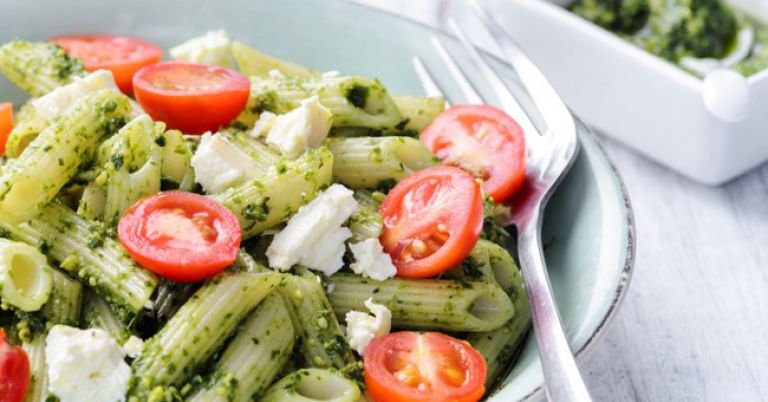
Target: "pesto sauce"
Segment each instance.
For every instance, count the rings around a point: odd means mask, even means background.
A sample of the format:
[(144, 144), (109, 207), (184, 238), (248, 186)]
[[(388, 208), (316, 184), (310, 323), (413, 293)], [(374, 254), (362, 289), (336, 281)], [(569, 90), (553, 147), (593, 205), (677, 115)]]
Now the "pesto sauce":
[[(749, 56), (733, 68), (747, 77), (768, 67), (768, 35), (766, 29), (733, 10), (722, 0), (577, 0), (571, 7), (572, 12), (614, 33), (656, 55), (679, 65), (683, 57), (706, 58), (723, 58), (736, 48), (738, 33), (742, 29), (752, 25), (757, 35)], [(701, 74), (685, 69), (695, 75)]]

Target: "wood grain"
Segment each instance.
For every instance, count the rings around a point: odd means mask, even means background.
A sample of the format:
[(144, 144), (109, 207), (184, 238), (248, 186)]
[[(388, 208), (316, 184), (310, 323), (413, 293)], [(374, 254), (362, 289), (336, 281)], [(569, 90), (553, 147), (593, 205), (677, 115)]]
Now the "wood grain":
[[(764, 166), (722, 187), (706, 187), (690, 181), (638, 155), (616, 142), (602, 137), (608, 152), (618, 167), (628, 187), (634, 208), (637, 225), (638, 247), (635, 274), (623, 306), (603, 338), (581, 365), (595, 401), (768, 401), (768, 166)], [(444, 26), (448, 16), (469, 15), (464, 1), (400, 0), (354, 0), (433, 25)]]

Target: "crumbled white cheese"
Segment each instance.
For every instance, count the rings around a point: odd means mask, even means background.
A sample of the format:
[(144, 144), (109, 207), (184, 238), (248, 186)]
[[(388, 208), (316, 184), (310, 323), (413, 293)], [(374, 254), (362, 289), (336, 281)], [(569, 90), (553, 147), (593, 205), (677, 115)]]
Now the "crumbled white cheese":
[(273, 79), (280, 79), (285, 78), (285, 77), (282, 72), (278, 69), (271, 69), (268, 73), (269, 77)]
[(367, 313), (356, 311), (349, 311), (346, 315), (346, 336), (351, 348), (355, 350), (362, 356), (368, 345), (374, 338), (388, 334), (391, 329), (391, 311), (385, 306), (373, 303), (372, 299), (370, 298), (365, 301), (365, 305), (373, 315)]
[(327, 136), (331, 128), (332, 116), (331, 112), (320, 103), (316, 95), (302, 101), (299, 107), (283, 115), (278, 116), (267, 134), (266, 141), (268, 145), (288, 158), (296, 158), (310, 148), (318, 148)]
[(372, 279), (380, 281), (394, 277), (397, 273), (396, 267), (393, 265), (391, 256), (383, 251), (383, 248), (378, 239), (374, 238), (370, 238), (354, 244), (350, 244), (350, 249), (354, 255), (355, 262), (351, 264), (351, 269), (356, 273)]
[(269, 111), (265, 111), (260, 114), (259, 118), (256, 122), (251, 132), (251, 136), (258, 138), (264, 136), (266, 136), (273, 126), (277, 119), (277, 115)]
[(57, 88), (45, 95), (31, 101), (32, 104), (37, 114), (50, 121), (76, 104), (78, 100), (90, 93), (105, 89), (111, 89), (118, 90), (111, 72), (107, 70), (97, 70), (64, 86)]
[(232, 58), (230, 46), (230, 40), (225, 30), (219, 30), (217, 31), (209, 31), (203, 36), (191, 39), (177, 46), (170, 49), (170, 53), (174, 60), (179, 61), (227, 67), (232, 67)]
[(106, 331), (99, 329), (82, 330), (64, 325), (56, 325), (48, 332), (45, 349), (47, 372), (49, 383), (49, 392), (58, 397), (61, 402), (75, 402), (88, 401), (115, 402), (124, 400), (130, 377), (130, 368), (124, 360), (124, 356), (120, 347)]
[(199, 146), (190, 161), (194, 171), (196, 181), (201, 184), (206, 193), (219, 193), (231, 186), (253, 178), (257, 169), (255, 163), (251, 157), (234, 145), (227, 141), (225, 137), (219, 134), (206, 133), (202, 137)]
[(322, 272), (329, 277), (343, 267), (343, 255), (345, 251), (345, 241), (352, 236), (350, 230), (341, 225), (357, 210), (357, 203), (353, 196), (353, 192), (340, 184), (333, 184), (309, 203), (303, 206), (299, 210), (288, 222), (285, 228), (276, 235), (266, 252), (270, 267), (284, 271), (299, 263), (311, 269)]
[(336, 78), (342, 75), (341, 74), (340, 72), (335, 70), (331, 70), (324, 73), (323, 73), (321, 77), (324, 79), (327, 78)]
[(144, 346), (144, 342), (141, 338), (131, 335), (127, 341), (122, 345), (122, 349), (125, 355), (129, 357), (134, 358), (141, 354)]

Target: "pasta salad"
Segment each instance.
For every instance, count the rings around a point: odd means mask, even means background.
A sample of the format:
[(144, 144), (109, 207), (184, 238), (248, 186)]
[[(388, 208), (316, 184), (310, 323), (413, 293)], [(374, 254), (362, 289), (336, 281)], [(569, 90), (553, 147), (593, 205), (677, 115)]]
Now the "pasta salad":
[(530, 312), (518, 267), (505, 246), (508, 235), (495, 221), (524, 183), (525, 147), (522, 129), (504, 112), (488, 105), (447, 105), (442, 98), (392, 95), (381, 81), (334, 72), (323, 73), (264, 54), (215, 30), (170, 49), (171, 61), (163, 61), (163, 49), (137, 38), (102, 35), (62, 36), (48, 42), (12, 41), (0, 47), (0, 72), (31, 96), (23, 105), (0, 104), (0, 321), (0, 401), (82, 401), (478, 401), (506, 374), (530, 325)]

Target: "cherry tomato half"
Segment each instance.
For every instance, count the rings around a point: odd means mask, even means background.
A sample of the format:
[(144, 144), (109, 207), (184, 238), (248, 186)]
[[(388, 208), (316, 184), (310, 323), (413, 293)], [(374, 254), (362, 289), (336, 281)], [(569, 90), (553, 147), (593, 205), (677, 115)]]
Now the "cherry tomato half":
[(232, 70), (222, 67), (180, 62), (166, 62), (144, 67), (134, 77), (134, 89), (136, 98), (142, 107), (153, 119), (165, 122), (169, 129), (176, 129), (188, 134), (201, 134), (207, 131), (215, 131), (235, 118), (243, 110), (250, 93), (250, 82), (247, 78)]
[(498, 203), (508, 200), (523, 185), (526, 168), (526, 150), (524, 134), (519, 125), (506, 113), (494, 107), (485, 105), (458, 105), (450, 108), (439, 115), (422, 133), (420, 139), (427, 147), (447, 164), (460, 167), (475, 177), (483, 180), (483, 190)]
[(384, 230), (380, 239), (384, 249), (391, 256), (400, 276), (412, 278), (428, 278), (439, 274), (459, 264), (470, 252), (479, 238), (482, 229), (483, 213), (482, 195), (480, 187), (473, 177), (459, 168), (448, 166), (437, 166), (416, 172), (399, 183), (388, 193), (380, 208), (383, 219)]
[(439, 333), (398, 332), (375, 338), (364, 351), (364, 375), (366, 387), (374, 402), (474, 402), (479, 400), (485, 392), (484, 385), (487, 373), (487, 367), (483, 356), (467, 342)]
[(113, 74), (116, 84), (123, 93), (132, 94), (132, 79), (134, 74), (143, 67), (160, 61), (163, 53), (161, 48), (150, 43), (136, 38), (122, 36), (100, 35), (75, 35), (52, 38), (53, 42), (64, 48), (67, 53), (82, 61), (88, 71), (103, 69), (110, 70)]
[(241, 238), (241, 229), (237, 218), (227, 209), (209, 198), (196, 194), (179, 191), (168, 191), (142, 199), (127, 210), (118, 225), (118, 237), (130, 256), (144, 267), (166, 278), (181, 282), (195, 282), (215, 275), (235, 261)]
[(13, 111), (12, 104), (8, 102), (3, 102), (5, 103), (0, 103), (0, 156), (4, 154), (7, 142), (10, 134), (13, 128)]
[(30, 382), (30, 364), (26, 352), (20, 347), (12, 345), (7, 342), (4, 330), (0, 328), (0, 401), (7, 402), (19, 402), (23, 401), (28, 390)]

